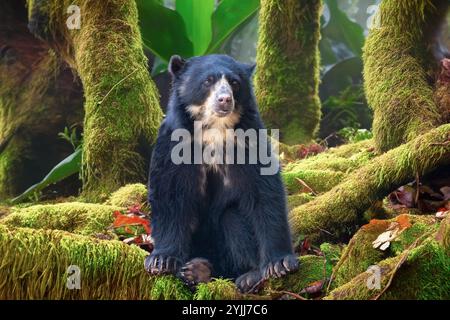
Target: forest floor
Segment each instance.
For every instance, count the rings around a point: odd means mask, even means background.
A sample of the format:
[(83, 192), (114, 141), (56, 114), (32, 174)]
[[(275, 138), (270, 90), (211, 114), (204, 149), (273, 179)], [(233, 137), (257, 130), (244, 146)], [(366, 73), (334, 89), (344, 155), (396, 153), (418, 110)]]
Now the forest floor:
[[(279, 279), (272, 279), (259, 283), (252, 293), (240, 294), (230, 280), (218, 279), (198, 286), (193, 293), (179, 280), (172, 276), (152, 277), (145, 272), (143, 266), (144, 257), (153, 249), (150, 224), (151, 210), (146, 202), (147, 190), (143, 184), (133, 184), (123, 187), (112, 194), (102, 203), (86, 203), (75, 197), (42, 202), (0, 207), (0, 254), (2, 258), (0, 270), (0, 299), (256, 299), (450, 299), (450, 170), (445, 167), (393, 190), (375, 202), (356, 219), (330, 229), (325, 225), (315, 225), (314, 232), (304, 234), (294, 231), (295, 249), (300, 261), (300, 271)], [(315, 201), (347, 179), (348, 175), (376, 158), (372, 142), (368, 141), (326, 150), (318, 145), (289, 147), (281, 146), (281, 158), (291, 214), (309, 202)], [(69, 286), (78, 270), (81, 280), (79, 289)]]

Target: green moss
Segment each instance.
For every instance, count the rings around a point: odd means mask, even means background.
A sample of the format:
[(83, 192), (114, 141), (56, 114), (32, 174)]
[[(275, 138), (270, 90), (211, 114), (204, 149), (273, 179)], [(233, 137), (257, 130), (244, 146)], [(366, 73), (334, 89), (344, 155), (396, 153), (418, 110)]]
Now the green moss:
[(10, 214), (11, 208), (8, 206), (7, 206), (0, 204), (0, 219), (4, 218), (5, 217)]
[[(98, 240), (88, 237), (55, 230), (39, 230), (24, 228), (10, 228), (0, 224), (0, 255), (2, 259), (2, 267), (0, 271), (2, 282), (2, 290), (0, 290), (0, 299), (150, 299), (154, 280), (144, 271), (143, 262), (147, 253), (136, 246), (130, 246), (118, 241), (104, 240)], [(79, 266), (80, 272), (81, 288), (77, 290), (69, 290), (66, 285), (68, 279), (67, 268), (71, 265)]]
[(255, 79), (255, 91), (264, 121), (269, 128), (279, 128), (281, 141), (290, 144), (310, 142), (316, 134), (320, 117), (320, 101), (318, 95), (319, 73), (319, 57), (318, 44), (320, 36), (320, 25), (321, 1), (317, 0), (286, 1), (282, 0), (262, 0), (259, 18), (259, 34), (257, 56), (257, 69)]
[(50, 21), (49, 25), (54, 43), (58, 51), (77, 72), (82, 82), (85, 96), (85, 110), (83, 156), (83, 168), (82, 172), (84, 196), (90, 200), (104, 199), (111, 192), (128, 183), (145, 181), (147, 167), (142, 148), (155, 141), (162, 113), (159, 107), (157, 90), (149, 75), (147, 68), (147, 60), (143, 52), (141, 36), (138, 25), (138, 15), (135, 0), (119, 0), (94, 2), (86, 0), (76, 2), (83, 14), (82, 27), (78, 30), (69, 30), (65, 25), (67, 16), (66, 11), (72, 0), (52, 0), (47, 2), (45, 9)]
[(334, 288), (346, 283), (359, 274), (366, 271), (371, 266), (388, 257), (388, 253), (377, 249), (374, 249), (372, 243), (378, 236), (380, 234), (385, 231), (389, 225), (389, 222), (385, 221), (374, 221), (369, 224), (362, 227), (353, 237), (342, 253), (342, 258), (335, 268), (334, 278), (332, 283)]
[(419, 222), (415, 223), (409, 228), (403, 231), (401, 235), (395, 241), (391, 243), (390, 249), (393, 254), (398, 255), (410, 246), (417, 239), (422, 235), (427, 232), (436, 231), (438, 227), (438, 225), (434, 223), (434, 218), (430, 217), (429, 221), (425, 221), (429, 223)]
[(292, 292), (299, 292), (313, 282), (324, 280), (331, 275), (331, 270), (327, 269), (325, 263), (324, 257), (308, 255), (299, 257), (300, 265), (299, 269), (296, 273), (277, 279), (270, 279), (265, 288), (265, 292), (284, 290), (288, 290)]
[(360, 142), (353, 144), (344, 145), (337, 148), (331, 148), (326, 151), (315, 156), (293, 162), (286, 165), (283, 169), (285, 172), (305, 170), (327, 170), (347, 173), (352, 171), (369, 162), (375, 155), (370, 146), (367, 142), (364, 143)]
[(433, 92), (429, 77), (434, 62), (432, 53), (433, 43), (437, 39), (432, 35), (437, 34), (449, 3), (445, 0), (434, 1), (426, 0), (411, 1), (407, 0), (386, 0), (381, 3), (378, 15), (379, 25), (371, 30), (365, 44), (364, 51), (364, 75), (366, 96), (369, 104), (374, 110), (373, 130), (377, 149), (381, 151), (386, 151), (414, 138), (418, 135), (438, 125), (441, 119), (438, 108), (433, 99)]
[(112, 193), (106, 203), (111, 205), (116, 206), (127, 208), (134, 205), (139, 204), (143, 204), (147, 199), (147, 189), (145, 185), (137, 183), (139, 184), (129, 184), (125, 186), (120, 188), (116, 191)]
[[(400, 255), (412, 245), (417, 240), (423, 236), (430, 235), (436, 231), (438, 227), (432, 216), (424, 216), (402, 215), (390, 220), (372, 220), (369, 224), (365, 225), (355, 234), (342, 254), (342, 257), (335, 269), (333, 283), (334, 288), (342, 285), (350, 281), (357, 275), (366, 271), (370, 266), (374, 265), (387, 258)], [(372, 242), (382, 233), (388, 229), (391, 223), (403, 223), (406, 228), (400, 234), (390, 245), (389, 249), (384, 251), (373, 248)]]
[(320, 245), (320, 250), (322, 251), (326, 258), (328, 263), (329, 263), (334, 266), (335, 265), (336, 265), (340, 258), (342, 254), (343, 248), (341, 245), (333, 244), (325, 242)]
[(450, 124), (446, 124), (432, 130), (401, 146), (373, 159), (369, 163), (347, 175), (341, 183), (329, 191), (317, 197), (313, 200), (290, 211), (289, 220), (294, 236), (303, 235), (308, 235), (313, 238), (330, 238), (328, 234), (320, 230), (326, 230), (334, 235), (331, 239), (336, 239), (341, 235), (345, 235), (347, 231), (352, 231), (363, 219), (364, 212), (376, 201), (381, 199), (392, 190), (414, 179), (417, 173), (421, 176), (442, 165), (446, 165), (450, 160), (450, 147), (442, 142), (447, 141)]
[(84, 235), (94, 235), (102, 233), (107, 233), (107, 229), (111, 226), (114, 220), (113, 212), (122, 208), (114, 206), (95, 204), (90, 204), (78, 202), (66, 203), (43, 205), (36, 205), (24, 208), (12, 208), (10, 214), (0, 221), (0, 223), (13, 227), (24, 227), (36, 229), (53, 229), (67, 231)]
[(364, 165), (374, 158), (374, 153), (371, 151), (368, 142), (347, 145), (337, 148), (332, 148), (315, 156), (293, 162), (286, 165), (283, 169), (282, 176), (288, 191), (291, 195), (305, 189), (298, 180), (302, 180), (317, 193), (328, 191), (339, 183), (345, 178), (347, 174)]
[(189, 289), (189, 288), (184, 285), (181, 280), (173, 276), (163, 276), (159, 277), (156, 277), (153, 286), (151, 290), (151, 298), (154, 300), (188, 300), (192, 299), (192, 294)]
[[(32, 148), (29, 143), (20, 139), (12, 138), (10, 141), (10, 145), (0, 153), (0, 199), (6, 200), (12, 196), (17, 194), (20, 192), (20, 188), (23, 183), (19, 182), (15, 182), (16, 179), (20, 179), (24, 173), (24, 161), (23, 157), (29, 152), (26, 151)], [(15, 175), (11, 173), (16, 172)]]
[(367, 139), (369, 140), (365, 140), (354, 143), (349, 144), (345, 144), (341, 146), (333, 148), (328, 149), (327, 152), (328, 154), (332, 154), (338, 157), (342, 157), (347, 158), (359, 153), (364, 152), (370, 152), (373, 156), (374, 142), (372, 139)]
[(450, 299), (450, 257), (438, 243), (430, 240), (426, 242), (422, 247), (413, 250), (409, 255), (401, 270), (395, 278), (388, 292), (381, 297), (384, 299), (397, 299), (442, 300), (446, 300)]
[(442, 221), (438, 231), (435, 238), (444, 248), (449, 256), (450, 254), (450, 215), (446, 215), (448, 216)]
[(302, 170), (298, 171), (282, 172), (282, 177), (285, 185), (289, 194), (294, 194), (306, 188), (300, 183), (298, 179), (300, 179), (304, 182), (315, 192), (319, 193), (330, 190), (333, 187), (342, 181), (344, 177), (344, 173), (325, 170)]
[(301, 193), (299, 194), (291, 195), (287, 197), (288, 205), (289, 209), (292, 209), (298, 206), (308, 202), (314, 199), (314, 196), (310, 194), (306, 193)]
[[(373, 277), (373, 273), (367, 272), (361, 273), (345, 284), (333, 290), (325, 299), (338, 299), (336, 300), (348, 299), (352, 300), (359, 299), (365, 300), (372, 299), (378, 296), (387, 285), (390, 279), (393, 277), (393, 281), (386, 291), (378, 298), (391, 300), (406, 299), (421, 299), (446, 300), (450, 298), (450, 284), (448, 280), (450, 277), (450, 256), (446, 254), (444, 248), (431, 238), (429, 238), (421, 245), (412, 250), (408, 251), (401, 255), (383, 260), (377, 264), (380, 268), (380, 290), (376, 289), (369, 289), (367, 285), (369, 277)], [(403, 257), (405, 260), (396, 271), (396, 269)]]
[(229, 280), (225, 279), (215, 279), (208, 283), (203, 283), (199, 284), (195, 293), (194, 299), (199, 300), (234, 300), (238, 298), (239, 294), (233, 282)]

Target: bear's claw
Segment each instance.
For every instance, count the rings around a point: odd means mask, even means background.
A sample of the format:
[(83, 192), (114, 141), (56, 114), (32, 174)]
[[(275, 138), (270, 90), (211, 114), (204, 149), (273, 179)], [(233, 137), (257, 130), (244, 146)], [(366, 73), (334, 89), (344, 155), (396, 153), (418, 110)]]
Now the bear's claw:
[(172, 274), (176, 274), (181, 266), (181, 262), (178, 258), (170, 256), (156, 255), (153, 254), (146, 257), (144, 264), (145, 270), (149, 273), (153, 275)]
[(277, 278), (281, 277), (289, 273), (297, 271), (299, 266), (298, 258), (294, 255), (290, 254), (285, 256), (278, 260), (270, 262), (263, 268), (263, 274), (265, 279), (272, 277)]
[(259, 287), (259, 286), (263, 281), (264, 280), (260, 272), (256, 270), (254, 271), (250, 271), (244, 274), (243, 274), (236, 279), (235, 283), (237, 287), (240, 291), (242, 293), (252, 293), (257, 291)]

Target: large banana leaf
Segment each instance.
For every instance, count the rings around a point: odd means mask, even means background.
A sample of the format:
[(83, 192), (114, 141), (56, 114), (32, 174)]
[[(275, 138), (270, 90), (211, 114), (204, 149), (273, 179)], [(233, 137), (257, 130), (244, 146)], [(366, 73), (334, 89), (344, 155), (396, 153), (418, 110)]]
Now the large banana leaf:
[(349, 19), (345, 12), (340, 9), (336, 0), (324, 0), (329, 10), (329, 19), (322, 29), (321, 33), (322, 37), (320, 45), (322, 59), (322, 63), (326, 65), (334, 63), (339, 59), (333, 55), (331, 48), (334, 43), (344, 43), (350, 54), (361, 58), (362, 53), (362, 49), (365, 40), (363, 27)]
[(225, 41), (239, 26), (256, 13), (260, 5), (260, 0), (222, 0), (212, 15), (212, 39), (206, 54), (215, 53), (220, 49), (220, 47)]
[(193, 55), (200, 55), (204, 54), (210, 44), (212, 35), (211, 16), (214, 10), (214, 0), (176, 0), (176, 10), (182, 17), (184, 21), (187, 33), (187, 34), (193, 45)]
[(168, 62), (170, 58), (174, 53), (185, 57), (190, 57), (194, 54), (192, 41), (188, 38), (184, 21), (181, 15), (177, 12), (163, 6), (156, 0), (136, 0), (139, 13), (139, 22), (143, 41), (145, 46), (163, 61)]
[(50, 185), (57, 182), (62, 180), (80, 171), (81, 163), (82, 151), (80, 147), (77, 150), (59, 163), (39, 182), (37, 184), (30, 186), (27, 190), (17, 197), (11, 200), (12, 204), (18, 203), (25, 200), (30, 197), (33, 193), (38, 192)]

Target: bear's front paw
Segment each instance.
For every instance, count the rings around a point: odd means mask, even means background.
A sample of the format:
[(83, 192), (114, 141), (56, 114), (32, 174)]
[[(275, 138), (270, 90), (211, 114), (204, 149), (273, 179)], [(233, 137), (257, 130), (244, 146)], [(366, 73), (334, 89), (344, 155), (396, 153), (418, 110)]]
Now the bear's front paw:
[(203, 258), (195, 258), (188, 262), (181, 268), (180, 277), (189, 287), (194, 288), (197, 284), (202, 283), (206, 283), (211, 280), (212, 266), (208, 260)]
[(263, 278), (261, 274), (258, 270), (254, 270), (256, 271), (251, 271), (244, 274), (240, 276), (236, 279), (235, 283), (237, 287), (240, 291), (242, 293), (250, 293), (257, 292), (259, 288), (263, 281)]
[(269, 262), (263, 269), (263, 274), (265, 279), (272, 277), (277, 278), (281, 277), (289, 273), (297, 271), (299, 267), (299, 263), (298, 259), (295, 255), (289, 254), (277, 260)]
[(182, 264), (181, 260), (175, 257), (156, 254), (156, 255), (150, 254), (152, 255), (147, 256), (144, 263), (145, 270), (149, 273), (153, 275), (172, 274), (176, 274), (180, 268)]

